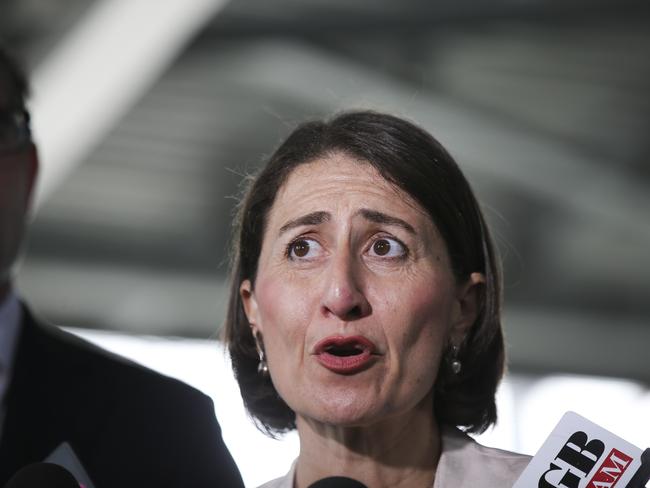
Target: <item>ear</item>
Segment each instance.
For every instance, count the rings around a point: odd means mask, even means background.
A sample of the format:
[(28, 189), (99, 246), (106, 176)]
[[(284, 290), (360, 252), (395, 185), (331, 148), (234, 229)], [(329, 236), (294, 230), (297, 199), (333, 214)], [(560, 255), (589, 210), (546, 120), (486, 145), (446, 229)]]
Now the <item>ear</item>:
[(458, 287), (457, 292), (456, 301), (453, 314), (452, 328), (450, 332), (450, 337), (452, 344), (457, 345), (461, 344), (478, 316), (480, 303), (480, 294), (481, 290), (485, 285), (485, 278), (483, 274), (475, 272), (471, 274), (467, 281)]
[(246, 279), (241, 284), (239, 290), (245, 314), (252, 330), (254, 336), (259, 329), (258, 307), (254, 291), (250, 280)]

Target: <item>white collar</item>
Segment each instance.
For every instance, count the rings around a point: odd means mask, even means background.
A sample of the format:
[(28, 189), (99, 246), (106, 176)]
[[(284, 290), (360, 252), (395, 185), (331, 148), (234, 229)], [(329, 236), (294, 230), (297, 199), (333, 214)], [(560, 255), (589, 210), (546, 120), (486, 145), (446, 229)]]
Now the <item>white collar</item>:
[[(433, 488), (504, 488), (511, 487), (529, 462), (530, 457), (493, 448), (485, 447), (479, 444), (467, 435), (457, 429), (444, 426), (441, 430), (441, 445), (442, 449), (437, 468)], [(267, 482), (258, 488), (293, 488), (296, 468), (295, 460), (286, 476)]]

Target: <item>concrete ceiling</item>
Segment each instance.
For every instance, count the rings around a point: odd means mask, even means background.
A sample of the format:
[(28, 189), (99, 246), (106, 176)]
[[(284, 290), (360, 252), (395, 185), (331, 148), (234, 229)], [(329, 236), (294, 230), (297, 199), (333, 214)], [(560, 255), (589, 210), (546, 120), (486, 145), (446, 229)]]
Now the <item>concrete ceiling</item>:
[[(46, 317), (69, 325), (112, 328), (140, 333), (211, 336), (219, 327), (225, 304), (227, 245), (232, 212), (243, 175), (255, 169), (296, 122), (351, 107), (377, 108), (409, 117), (433, 132), (457, 158), (481, 198), (504, 257), (506, 310), (505, 317), (512, 368), (521, 371), (567, 371), (650, 379), (650, 361), (645, 346), (650, 343), (650, 155), (650, 28), (650, 10), (641, 2), (484, 2), (477, 0), (458, 2), (313, 2), (248, 0), (232, 2), (201, 28), (164, 71), (84, 155), (38, 210), (18, 280), (25, 294)], [(89, 2), (4, 2), (5, 20), (0, 26), (34, 71), (52, 55), (68, 32), (84, 19)]]

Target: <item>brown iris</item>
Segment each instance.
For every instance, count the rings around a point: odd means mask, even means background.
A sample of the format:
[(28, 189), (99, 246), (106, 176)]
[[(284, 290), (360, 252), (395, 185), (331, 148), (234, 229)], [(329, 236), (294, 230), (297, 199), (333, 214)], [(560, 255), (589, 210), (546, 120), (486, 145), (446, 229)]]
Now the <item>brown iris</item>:
[(373, 249), (376, 254), (380, 256), (383, 256), (389, 253), (391, 247), (390, 242), (384, 239), (383, 239), (376, 241), (373, 245)]
[(310, 246), (308, 241), (304, 240), (297, 240), (293, 245), (293, 252), (295, 256), (299, 257), (303, 257), (307, 255), (310, 249)]

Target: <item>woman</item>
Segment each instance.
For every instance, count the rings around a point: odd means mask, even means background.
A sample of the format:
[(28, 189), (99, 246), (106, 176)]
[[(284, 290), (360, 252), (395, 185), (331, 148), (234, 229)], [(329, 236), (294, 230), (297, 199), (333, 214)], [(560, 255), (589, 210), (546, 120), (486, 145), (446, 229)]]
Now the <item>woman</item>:
[(397, 117), (371, 112), (350, 112), (325, 122), (309, 122), (295, 129), (253, 181), (241, 205), (234, 241), (232, 281), (225, 336), (247, 410), (270, 435), (297, 428), (300, 440), (300, 455), (285, 477), (266, 483), (265, 487), (304, 488), (325, 477), (337, 475), (355, 479), (370, 487), (498, 488), (511, 486), (529, 461), (527, 457), (479, 446), (462, 431), (481, 432), (496, 421), (495, 390), (504, 370), (504, 350), (500, 319), (500, 282), (498, 262), (484, 220), (469, 185), (450, 155), (427, 132)]

